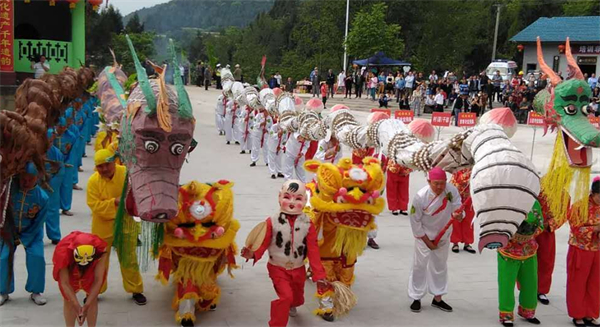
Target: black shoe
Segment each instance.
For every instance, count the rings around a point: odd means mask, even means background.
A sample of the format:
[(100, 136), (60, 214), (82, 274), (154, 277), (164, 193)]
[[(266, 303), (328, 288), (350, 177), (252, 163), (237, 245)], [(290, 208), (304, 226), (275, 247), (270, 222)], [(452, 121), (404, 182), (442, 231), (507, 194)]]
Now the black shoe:
[(256, 166), (256, 162), (252, 162), (250, 165), (250, 167), (255, 167)]
[(141, 293), (134, 293), (132, 296), (132, 297), (134, 301), (137, 305), (145, 305), (147, 302), (147, 300), (145, 296)]
[(505, 321), (504, 322), (503, 320), (502, 325), (506, 327), (510, 327), (514, 326), (514, 325), (513, 321), (509, 320)]
[(240, 145), (240, 144), (237, 140), (235, 143), (236, 145)]
[(393, 210), (392, 213), (392, 215), (398, 216), (399, 214), (399, 212), (395, 210)]
[(248, 153), (251, 154), (252, 152), (252, 150), (249, 150)]
[(209, 311), (216, 311), (217, 305), (215, 304), (211, 304), (213, 305), (210, 305)]
[(550, 301), (549, 300), (545, 294), (538, 294), (537, 298), (540, 303), (544, 305), (549, 305)]
[(285, 177), (282, 173), (278, 173), (277, 176), (279, 178), (284, 178)]
[(432, 302), (432, 306), (437, 308), (443, 311), (448, 312), (452, 312), (453, 310), (451, 306), (450, 306), (442, 300), (441, 299), (438, 303), (435, 299)]
[(332, 313), (326, 313), (321, 316), (323, 320), (330, 322), (333, 322), (335, 319)]
[(241, 154), (245, 154), (246, 153), (245, 150), (243, 150), (239, 153)]
[(229, 145), (230, 145), (230, 141), (227, 141), (226, 144)]
[(463, 249), (464, 250), (469, 253), (474, 254), (477, 252), (472, 248), (470, 244), (466, 244)]
[(54, 245), (58, 245), (60, 241), (61, 240), (51, 240), (51, 243)]
[(419, 300), (414, 300), (412, 304), (410, 306), (410, 310), (413, 312), (420, 312), (421, 310), (421, 301)]
[(275, 179), (278, 177), (274, 174), (272, 174), (271, 177), (271, 179)]
[(377, 250), (378, 249), (380, 248), (378, 244), (377, 244), (373, 238), (369, 238), (368, 241), (367, 245), (372, 248)]
[(579, 319), (572, 319), (573, 324), (578, 327), (582, 327), (586, 326), (585, 320), (581, 319), (580, 320), (583, 322), (579, 323), (576, 321), (579, 320)]
[(195, 326), (193, 321), (190, 319), (182, 319), (180, 324), (181, 324), (182, 327), (193, 327)]
[(458, 244), (454, 244), (451, 249), (453, 251), (451, 252), (458, 253), (459, 253), (459, 248)]
[(401, 210), (398, 212), (402, 215), (408, 216), (407, 215), (409, 214), (405, 211)]
[(529, 323), (537, 325), (541, 324), (541, 323), (537, 318), (533, 317), (534, 318), (528, 318), (526, 319)]
[(596, 322), (595, 323), (595, 319), (583, 319), (584, 322), (586, 326), (600, 326), (600, 324)]

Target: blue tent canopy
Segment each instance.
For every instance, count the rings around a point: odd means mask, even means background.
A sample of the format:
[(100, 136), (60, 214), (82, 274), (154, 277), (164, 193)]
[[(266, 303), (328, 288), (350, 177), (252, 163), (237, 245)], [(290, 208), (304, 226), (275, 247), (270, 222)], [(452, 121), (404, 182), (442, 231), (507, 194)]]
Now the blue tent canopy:
[(371, 57), (366, 59), (356, 60), (352, 63), (361, 66), (411, 66), (411, 63), (399, 60), (396, 60), (386, 57), (384, 52), (381, 51)]

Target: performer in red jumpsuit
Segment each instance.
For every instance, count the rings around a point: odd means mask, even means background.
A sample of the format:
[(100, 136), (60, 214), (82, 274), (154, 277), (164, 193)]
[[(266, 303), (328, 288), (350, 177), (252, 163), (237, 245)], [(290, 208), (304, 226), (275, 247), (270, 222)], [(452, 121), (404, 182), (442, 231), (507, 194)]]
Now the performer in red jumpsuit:
[(268, 249), (269, 253), (269, 260), (267, 267), (276, 292), (279, 298), (271, 302), (271, 318), (268, 326), (287, 326), (289, 316), (293, 317), (297, 315), (296, 307), (301, 306), (304, 302), (304, 287), (306, 279), (306, 271), (304, 261), (308, 257), (313, 281), (317, 281), (319, 287), (325, 287), (326, 274), (320, 260), (316, 229), (309, 217), (302, 212), (307, 200), (305, 184), (297, 180), (289, 180), (283, 186), (279, 194), (280, 212), (277, 217), (270, 217), (264, 222), (255, 227), (255, 229), (266, 229), (263, 240), (259, 248), (254, 251), (246, 246), (242, 250), (242, 256), (247, 259), (259, 260)]
[[(98, 311), (98, 304), (97, 297), (106, 278), (108, 263), (108, 252), (107, 243), (97, 236), (87, 233), (75, 231), (60, 241), (54, 252), (53, 259), (53, 277), (57, 281), (64, 300), (64, 316), (66, 326), (70, 327), (75, 326), (75, 319), (81, 326), (86, 319), (89, 327), (96, 326)], [(82, 307), (75, 294), (81, 290), (87, 294)]]

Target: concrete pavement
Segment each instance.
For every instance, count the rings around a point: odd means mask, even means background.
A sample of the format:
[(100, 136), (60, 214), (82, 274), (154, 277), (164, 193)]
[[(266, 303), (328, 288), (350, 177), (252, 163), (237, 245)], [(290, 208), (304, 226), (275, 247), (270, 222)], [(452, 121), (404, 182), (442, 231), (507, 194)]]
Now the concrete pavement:
[[(451, 253), (449, 259), (449, 293), (444, 299), (455, 308), (453, 313), (446, 313), (430, 307), (431, 295), (423, 299), (423, 311), (417, 314), (410, 312), (406, 289), (412, 259), (413, 239), (407, 216), (393, 216), (387, 210), (378, 218), (380, 250), (367, 249), (356, 265), (356, 282), (353, 289), (359, 298), (358, 305), (345, 317), (332, 324), (310, 314), (318, 305), (313, 296), (315, 288), (311, 281), (306, 284), (306, 304), (298, 310), (298, 317), (289, 319), (291, 326), (498, 326), (496, 251), (484, 250), (483, 254)], [(188, 87), (197, 121), (195, 137), (199, 144), (184, 166), (181, 177), (181, 184), (194, 179), (206, 182), (228, 179), (235, 182), (235, 216), (242, 224), (237, 239), (238, 245), (243, 245), (246, 236), (255, 224), (276, 212), (278, 207), (276, 194), (283, 180), (272, 180), (261, 158), (259, 166), (251, 168), (249, 155), (239, 155), (239, 146), (225, 144), (224, 137), (218, 135), (214, 126), (214, 106), (219, 92), (213, 89), (208, 91), (195, 87)], [(267, 273), (264, 260), (253, 266), (237, 257), (241, 268), (234, 272), (235, 280), (223, 275), (218, 279), (222, 289), (221, 303), (216, 311), (198, 314), (197, 326), (266, 326), (269, 318), (270, 301), (276, 296)], [(148, 305), (139, 308), (123, 290), (116, 255), (112, 255), (109, 276), (109, 288), (99, 302), (99, 326), (176, 326), (171, 305), (173, 286), (165, 287), (154, 279), (156, 268), (155, 263), (143, 274)], [(22, 247), (17, 250), (15, 263), (16, 291), (7, 304), (0, 308), (0, 326), (64, 326), (61, 295), (51, 273), (53, 246), (45, 239), (47, 305), (40, 307), (33, 304), (24, 289), (26, 279), (25, 256)], [(545, 326), (565, 326), (571, 324), (566, 312), (565, 298), (566, 258), (568, 227), (563, 227), (557, 233), (557, 258), (549, 306), (538, 305), (538, 317)], [(85, 172), (79, 174), (83, 191), (75, 191), (73, 207), (74, 217), (61, 216), (63, 236), (74, 230), (90, 232), (91, 216), (85, 201), (85, 182), (93, 171), (93, 150), (88, 146), (88, 158), (83, 159)], [(533, 161), (541, 172), (546, 170), (550, 159), (555, 135), (542, 136), (538, 129)], [(526, 154), (530, 154), (533, 128), (521, 127), (512, 140)], [(411, 175), (411, 196), (425, 185), (424, 174), (417, 172)], [(454, 127), (442, 129), (441, 138), (448, 137), (462, 129)], [(367, 112), (356, 111), (359, 120), (365, 121)], [(525, 326), (528, 322), (517, 319), (516, 324)], [(352, 108), (352, 100), (345, 100), (346, 104)], [(349, 155), (349, 150), (345, 147), (344, 154)], [(593, 170), (599, 171), (597, 162)]]

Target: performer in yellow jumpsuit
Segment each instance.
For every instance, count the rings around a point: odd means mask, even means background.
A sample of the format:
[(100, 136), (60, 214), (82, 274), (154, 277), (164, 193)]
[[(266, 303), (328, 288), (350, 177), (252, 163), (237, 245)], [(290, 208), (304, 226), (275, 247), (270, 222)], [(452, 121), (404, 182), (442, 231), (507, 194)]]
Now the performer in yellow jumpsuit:
[[(115, 218), (125, 182), (126, 174), (126, 167), (115, 164), (113, 152), (106, 149), (102, 149), (96, 152), (94, 159), (96, 168), (96, 172), (91, 176), (88, 182), (87, 193), (87, 203), (92, 212), (92, 234), (99, 236), (108, 244), (108, 248), (111, 248), (114, 238), (113, 233)], [(135, 258), (133, 267), (124, 267), (122, 261), (120, 260), (122, 278), (125, 291), (133, 294), (133, 298), (136, 304), (141, 305), (146, 304), (146, 299), (143, 294), (143, 284), (137, 263), (137, 258)], [(136, 248), (136, 237), (125, 237), (126, 240), (133, 240), (126, 247), (131, 250), (131, 255), (135, 256)], [(124, 224), (125, 233), (138, 233), (137, 228), (130, 228), (137, 225), (133, 223), (128, 224)], [(101, 293), (106, 292), (107, 286), (106, 281), (102, 287)], [(131, 216), (126, 215), (125, 219), (133, 220)], [(121, 254), (117, 251), (117, 254), (121, 260)]]

